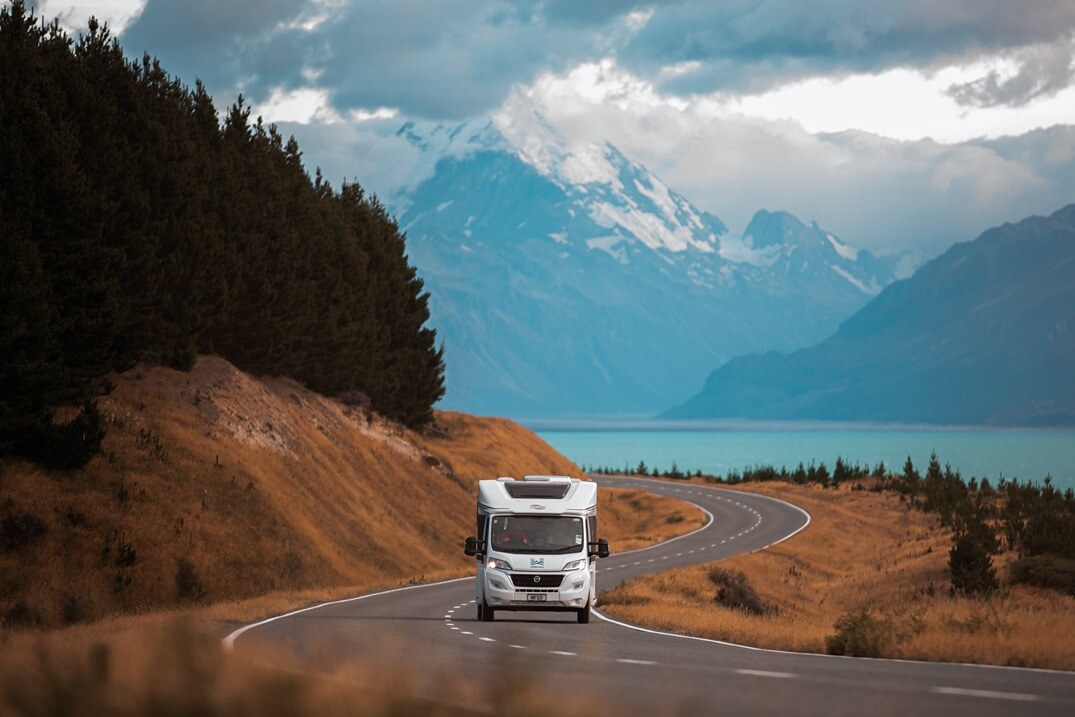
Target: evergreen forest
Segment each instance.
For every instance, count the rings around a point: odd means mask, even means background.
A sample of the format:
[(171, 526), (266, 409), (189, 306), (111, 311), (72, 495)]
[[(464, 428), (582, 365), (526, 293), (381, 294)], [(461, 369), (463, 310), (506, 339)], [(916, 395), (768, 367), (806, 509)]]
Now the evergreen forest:
[[(104, 430), (93, 399), (109, 390), (107, 375), (145, 362), (189, 369), (198, 354), (217, 353), (251, 374), (286, 375), (330, 396), (365, 394), (373, 410), (414, 428), (432, 421), (432, 406), (444, 393), (443, 355), (428, 321), (427, 294), (406, 254), (405, 238), (383, 205), (355, 182), (336, 188), (305, 170), (299, 145), (252, 115), (242, 96), (221, 117), (202, 83), (190, 87), (149, 56), (130, 60), (106, 27), (91, 21), (88, 32), (74, 40), (57, 25), (37, 19), (21, 0), (0, 10), (0, 455), (22, 455), (56, 467), (78, 467), (98, 449)], [(81, 414), (65, 425), (55, 420), (58, 407), (82, 405)]]

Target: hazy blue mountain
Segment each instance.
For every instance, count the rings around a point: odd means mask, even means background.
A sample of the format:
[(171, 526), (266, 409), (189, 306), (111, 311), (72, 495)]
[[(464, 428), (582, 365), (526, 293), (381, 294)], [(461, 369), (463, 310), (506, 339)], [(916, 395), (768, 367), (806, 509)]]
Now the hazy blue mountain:
[(570, 146), (522, 99), (491, 119), (452, 127), (407, 123), (398, 132), (420, 150), (425, 161), (409, 188), (388, 201), (407, 234), (409, 253), (431, 292), (432, 323), (446, 344), (448, 407), (514, 415), (654, 411), (691, 394), (715, 364), (748, 351), (797, 348), (818, 341), (894, 279), (895, 263), (847, 246), (814, 224), (804, 225), (789, 214), (760, 212), (742, 237), (732, 237), (718, 218), (702, 211), (610, 144)]
[(1075, 203), (1048, 217), (1034, 217), (988, 230), (972, 242), (960, 243), (919, 269), (911, 278), (895, 283), (841, 325), (836, 333), (816, 346), (788, 354), (773, 352), (738, 357), (712, 372), (700, 393), (665, 415), (680, 418), (719, 417), (862, 420), (956, 424), (1075, 424)]

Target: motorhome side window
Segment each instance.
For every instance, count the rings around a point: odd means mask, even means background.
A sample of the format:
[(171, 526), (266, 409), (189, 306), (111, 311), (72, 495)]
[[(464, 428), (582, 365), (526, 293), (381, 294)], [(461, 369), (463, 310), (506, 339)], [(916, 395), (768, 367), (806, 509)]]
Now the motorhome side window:
[(589, 541), (596, 541), (598, 536), (597, 529), (597, 519), (596, 515), (592, 515), (587, 517), (588, 525)]
[(488, 515), (478, 514), (477, 517), (477, 532), (478, 540), (485, 540), (486, 536), (486, 528), (488, 520)]
[(563, 516), (537, 516), (505, 515), (493, 517), (491, 533), (493, 549), (500, 552), (513, 553), (570, 553), (584, 550), (583, 524), (582, 518)]

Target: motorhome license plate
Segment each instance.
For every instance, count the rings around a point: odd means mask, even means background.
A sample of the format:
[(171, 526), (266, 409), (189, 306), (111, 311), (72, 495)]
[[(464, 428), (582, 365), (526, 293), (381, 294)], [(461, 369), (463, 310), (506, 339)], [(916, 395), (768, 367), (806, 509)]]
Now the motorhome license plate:
[(542, 602), (546, 601), (547, 596), (545, 594), (535, 593), (531, 593), (527, 595), (527, 600), (530, 602)]

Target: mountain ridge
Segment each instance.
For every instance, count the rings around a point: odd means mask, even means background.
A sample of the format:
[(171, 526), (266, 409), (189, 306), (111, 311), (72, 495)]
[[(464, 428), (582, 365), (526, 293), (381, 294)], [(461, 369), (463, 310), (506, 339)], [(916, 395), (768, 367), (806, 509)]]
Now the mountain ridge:
[(773, 352), (738, 357), (711, 372), (701, 392), (662, 415), (671, 418), (750, 418), (895, 421), (942, 424), (1075, 425), (1075, 286), (1070, 278), (1075, 264), (1075, 207), (1073, 203), (1047, 217), (1035, 216), (989, 229), (972, 241), (958, 243), (907, 279), (893, 283), (819, 344), (788, 354)]
[(518, 100), (492, 118), (450, 127), (410, 122), (398, 131), (425, 156), (407, 189), (388, 200), (407, 236), (410, 255), (431, 292), (431, 322), (445, 342), (448, 393), (444, 405), (477, 412), (532, 416), (574, 413), (658, 411), (674, 396), (688, 397), (714, 365), (749, 350), (798, 347), (819, 340), (893, 278), (896, 261), (853, 249), (818, 227), (787, 219), (797, 244), (776, 236), (734, 237), (718, 217), (702, 210), (610, 143), (570, 144), (524, 101)]

